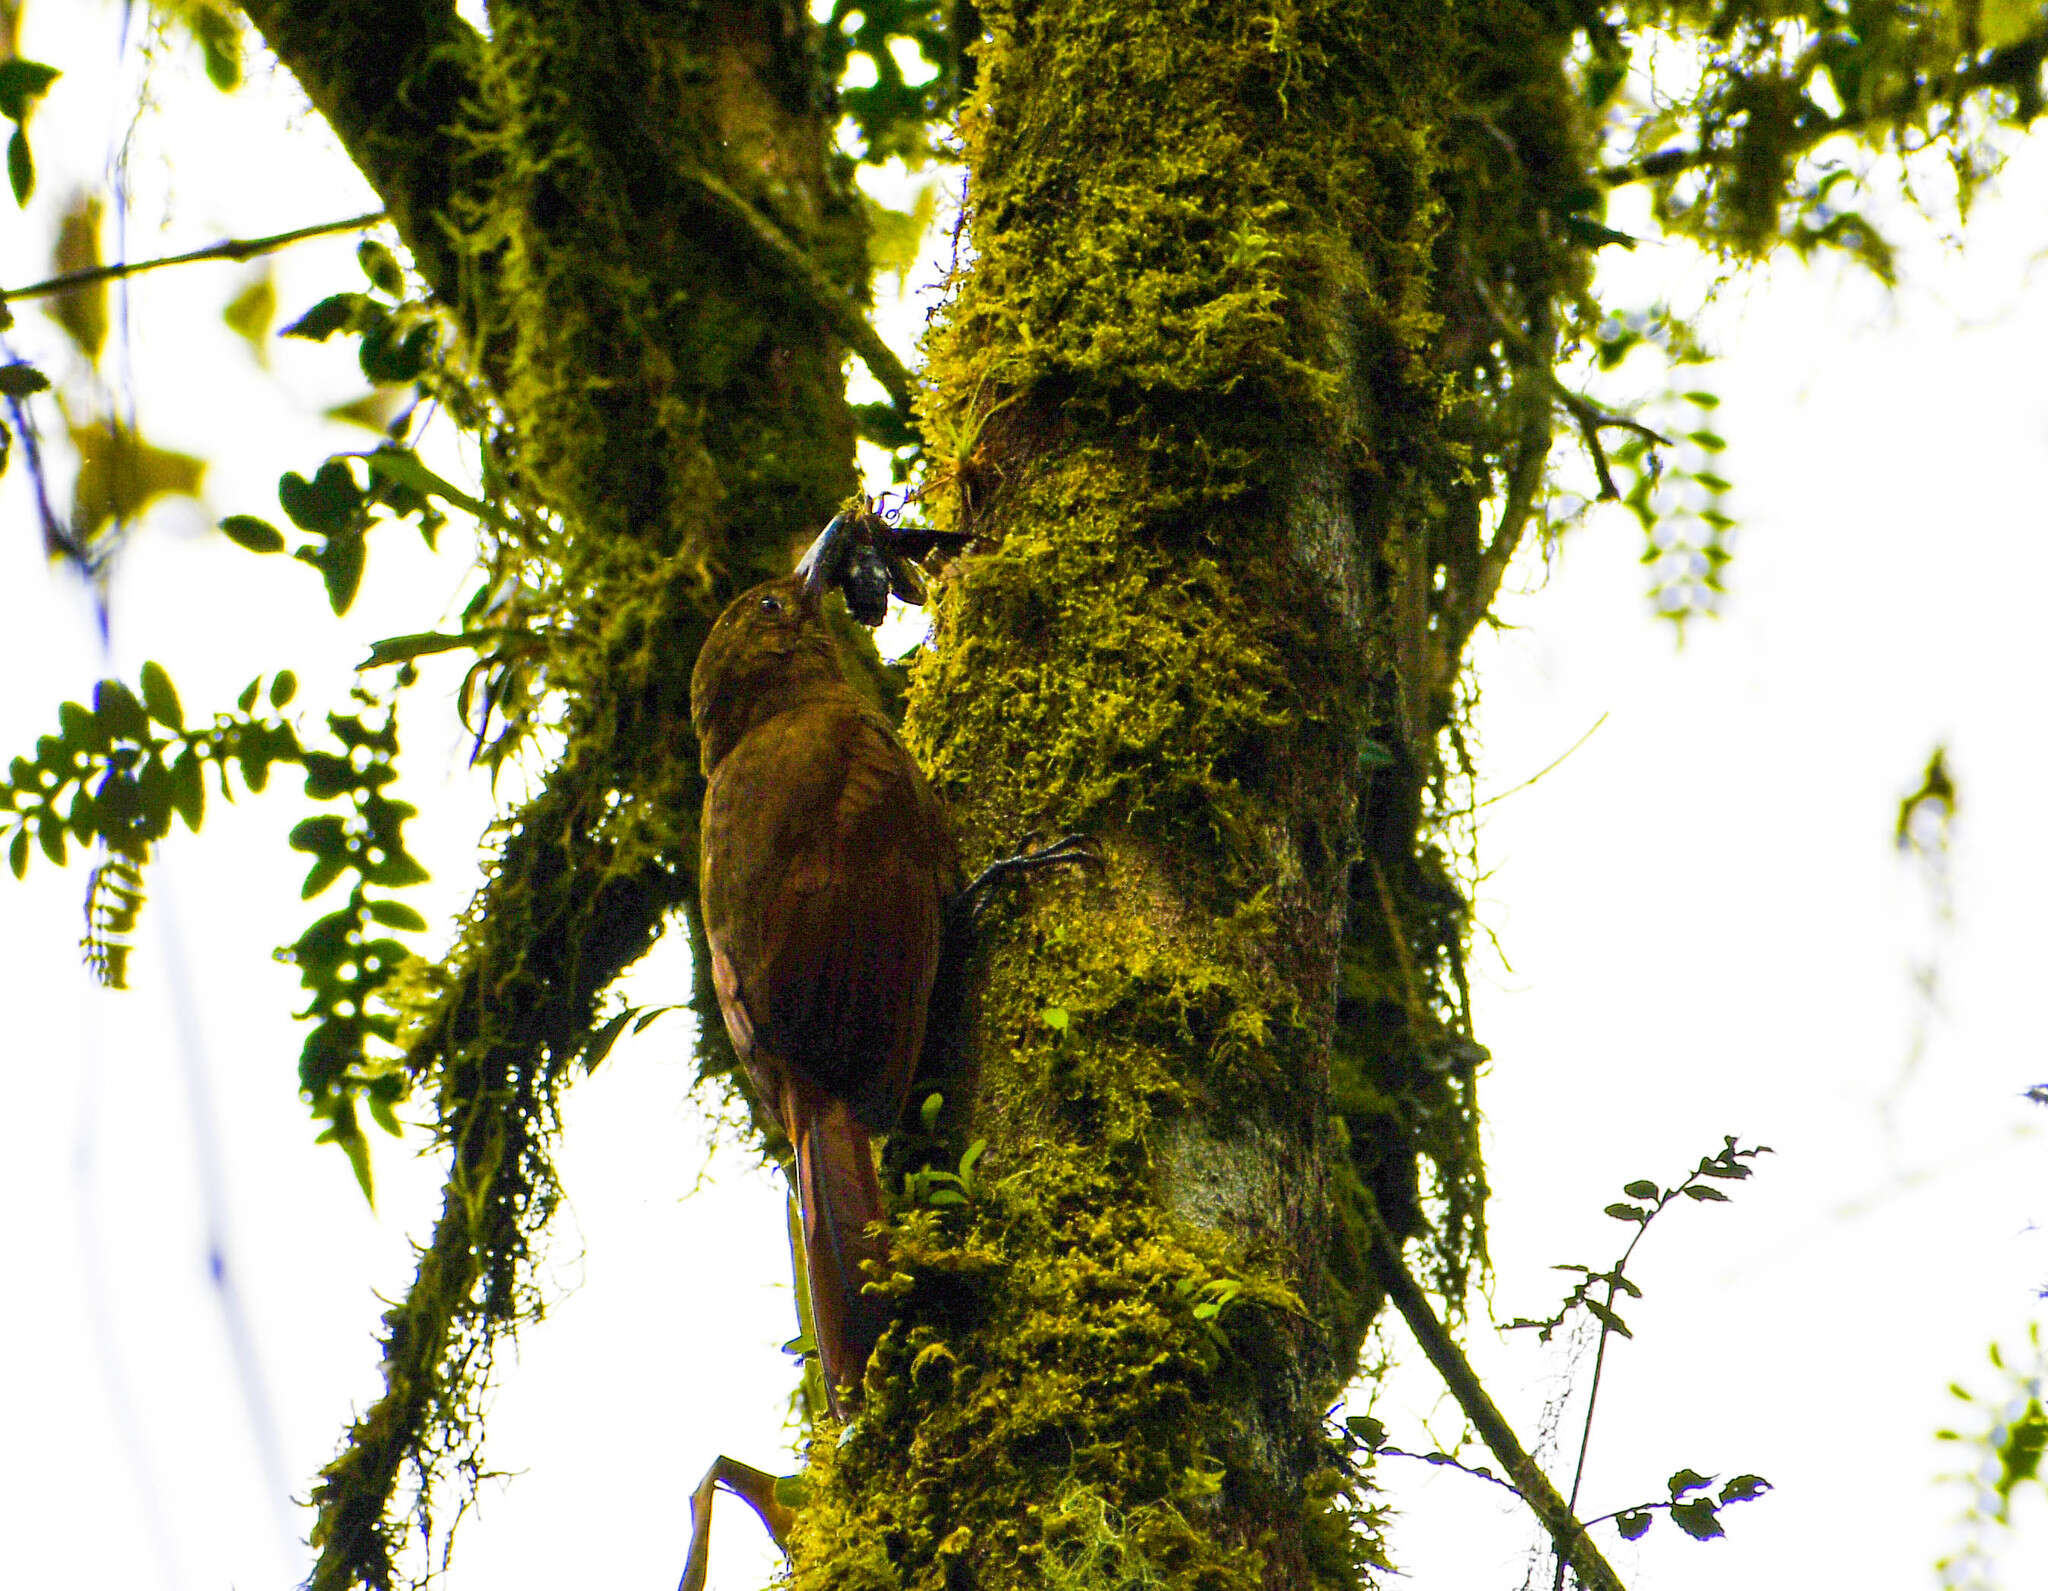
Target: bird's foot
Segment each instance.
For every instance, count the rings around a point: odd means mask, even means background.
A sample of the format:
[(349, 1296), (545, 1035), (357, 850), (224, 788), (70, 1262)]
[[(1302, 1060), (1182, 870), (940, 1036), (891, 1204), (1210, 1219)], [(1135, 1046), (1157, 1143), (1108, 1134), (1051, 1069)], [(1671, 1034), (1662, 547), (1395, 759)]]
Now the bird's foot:
[(1040, 847), (1036, 835), (1027, 836), (1017, 853), (989, 863), (963, 890), (954, 905), (955, 919), (968, 928), (977, 927), (994, 894), (995, 886), (1008, 879), (1044, 869), (1065, 866), (1086, 868), (1103, 866), (1098, 842), (1090, 835), (1068, 834)]
[(777, 1496), (783, 1483), (795, 1477), (777, 1477), (722, 1455), (711, 1466), (691, 1497), (692, 1538), (678, 1591), (703, 1591), (707, 1577), (712, 1503), (716, 1491), (721, 1487), (749, 1504), (778, 1546), (785, 1548), (795, 1510)]

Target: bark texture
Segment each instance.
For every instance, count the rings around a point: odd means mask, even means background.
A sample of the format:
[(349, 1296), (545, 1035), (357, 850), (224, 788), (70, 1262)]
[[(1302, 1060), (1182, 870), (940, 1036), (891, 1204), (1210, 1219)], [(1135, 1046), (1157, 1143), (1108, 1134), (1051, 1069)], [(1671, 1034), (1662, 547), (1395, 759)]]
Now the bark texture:
[[(1543, 318), (1574, 270), (1524, 246), (1519, 285), (1491, 278), (1469, 249), (1473, 135), (1459, 130), (1474, 74), (1521, 50), (1558, 64), (1563, 40), (1537, 13), (1424, 5), (1190, 6), (1137, 3), (986, 6), (977, 98), (965, 114), (971, 259), (930, 351), (929, 436), (952, 524), (983, 539), (947, 589), (935, 649), (914, 678), (910, 741), (962, 821), (971, 862), (1030, 832), (1095, 831), (1110, 864), (1087, 884), (1042, 884), (994, 936), (973, 1019), (975, 1200), (903, 1215), (890, 1287), (903, 1312), (870, 1373), (870, 1414), (819, 1464), (824, 1482), (794, 1527), (799, 1587), (1152, 1583), (1219, 1588), (1356, 1584), (1380, 1557), (1371, 1508), (1326, 1421), (1382, 1299), (1366, 1258), (1369, 1199), (1407, 1236), (1425, 1235), (1455, 1292), (1481, 1251), (1471, 1035), (1461, 986), (1465, 902), (1435, 841), (1462, 648), (1530, 514), (1552, 400), (1496, 360), (1493, 314)], [(1542, 206), (1515, 171), (1495, 227)], [(1542, 129), (1568, 146), (1577, 129), (1566, 106)]]

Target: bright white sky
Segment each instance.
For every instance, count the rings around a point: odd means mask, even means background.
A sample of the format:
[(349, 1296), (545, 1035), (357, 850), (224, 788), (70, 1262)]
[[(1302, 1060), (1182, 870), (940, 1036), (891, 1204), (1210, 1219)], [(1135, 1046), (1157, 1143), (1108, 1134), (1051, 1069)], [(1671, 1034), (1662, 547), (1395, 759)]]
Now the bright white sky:
[[(1728, 293), (1709, 318), (1742, 530), (1726, 618), (1695, 626), (1682, 654), (1644, 605), (1633, 522), (1598, 516), (1502, 605), (1512, 629), (1482, 642), (1484, 796), (1511, 788), (1609, 717), (1562, 768), (1486, 812), (1480, 913), (1513, 965), (1480, 959), (1498, 1317), (1545, 1313), (1565, 1284), (1554, 1262), (1607, 1263), (1626, 1234), (1598, 1212), (1634, 1177), (1673, 1181), (1730, 1131), (1778, 1150), (1729, 1207), (1677, 1209), (1639, 1255), (1635, 1339), (1613, 1351), (1586, 1498), (1591, 1513), (1656, 1496), (1674, 1469), (1766, 1474), (1777, 1492), (1730, 1514), (1728, 1540), (1696, 1546), (1665, 1525), (1611, 1555), (1636, 1588), (1843, 1583), (1878, 1591), (1930, 1586), (1964, 1499), (1935, 1428), (1969, 1418), (1947, 1383), (1999, 1393), (1984, 1347), (2022, 1344), (2048, 1258), (2038, 1236), (2043, 1124), (2018, 1091), (2048, 1077), (2038, 1015), (2044, 841), (2036, 595), (2048, 582), (2037, 485), (2048, 458), (2048, 397), (2032, 372), (2048, 323), (2029, 276), (2047, 231), (2048, 165), (2035, 151), (1982, 209), (1960, 258), (1916, 231), (1897, 298), (1831, 266), (1777, 268)], [(296, 979), (268, 956), (309, 921), (281, 837), (304, 810), (290, 779), (165, 847), (126, 995), (95, 993), (77, 964), (81, 870), (0, 882), (0, 977), (13, 1013), (15, 1138), (0, 1179), (18, 1238), (0, 1344), (14, 1369), (0, 1469), (18, 1583), (194, 1588), (292, 1584), (305, 1572), (303, 1498), (352, 1409), (373, 1395), (376, 1297), (401, 1291), (439, 1190), (436, 1164), (384, 1145), (372, 1215), (333, 1150), (315, 1149), (294, 1091)], [(728, 1147), (699, 1188), (706, 1133), (680, 1017), (626, 1043), (571, 1098), (561, 1164), (571, 1199), (553, 1248), (559, 1303), (500, 1374), (489, 1458), (505, 1474), (464, 1528), (450, 1589), (557, 1582), (660, 1588), (680, 1569), (688, 1491), (715, 1453), (781, 1464), (792, 1323), (779, 1181)], [(355, 613), (334, 622), (310, 570), (242, 553), (206, 528), (226, 512), (275, 513), (275, 475), (372, 440), (316, 418), (361, 390), (348, 347), (275, 346), (275, 385), (216, 318), (250, 269), (204, 264), (137, 282), (122, 379), (152, 440), (212, 457), (206, 506), (168, 505), (140, 531), (113, 584), (112, 668), (164, 660), (194, 715), (228, 704), (257, 660), (298, 669), (307, 714), (340, 702), (369, 639), (442, 622), (465, 594), (460, 547), (430, 560), (405, 530), (384, 531)], [(24, 52), (67, 69), (34, 123), (43, 186), (27, 217), (0, 233), (0, 282), (40, 278), (54, 208), (130, 139), (131, 257), (349, 215), (373, 202), (283, 78), (222, 98), (175, 49), (149, 75), (156, 109), (133, 120), (138, 59), (115, 54), (118, 7), (31, 7)], [(75, 583), (42, 561), (17, 453), (0, 508), (0, 756), (22, 750), (108, 667)], [(1395, 1550), (1419, 1586), (1515, 1587), (1533, 1534), (1511, 1502), (1459, 1475), (1389, 1463)], [(466, 771), (447, 698), (423, 688), (410, 707), (408, 779), (430, 918), (467, 898), (490, 794)], [(1889, 841), (1896, 802), (1944, 739), (1962, 789), (1948, 928)], [(1565, 1356), (1473, 1327), (1471, 1352), (1525, 1436), (1564, 1383)], [(1404, 1447), (1459, 1428), (1419, 1362), (1401, 1372), (1378, 1409)], [(358, 282), (345, 239), (278, 257), (283, 313)], [(261, 1387), (251, 1391), (205, 1262), (212, 1187)], [(776, 1560), (737, 1507), (718, 1536), (714, 1588), (759, 1586)], [(1700, 268), (1685, 250), (1648, 247), (1614, 266), (1635, 294), (1685, 297)], [(2043, 1584), (2048, 1526), (2034, 1497), (2001, 1583)], [(68, 369), (62, 336), (31, 310), (11, 338), (15, 355)], [(636, 975), (634, 999), (680, 999), (687, 962), (663, 948)], [(1938, 961), (1938, 1007), (1916, 996), (1912, 967)], [(913, 331), (921, 302), (889, 307)]]

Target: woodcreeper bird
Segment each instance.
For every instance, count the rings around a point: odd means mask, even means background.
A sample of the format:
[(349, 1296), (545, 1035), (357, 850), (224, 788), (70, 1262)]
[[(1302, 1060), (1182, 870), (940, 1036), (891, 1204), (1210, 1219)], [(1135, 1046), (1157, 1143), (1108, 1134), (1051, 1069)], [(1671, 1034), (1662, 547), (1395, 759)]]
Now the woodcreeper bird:
[(792, 1146), (816, 1341), (832, 1410), (841, 1412), (888, 1320), (883, 1300), (863, 1293), (862, 1261), (883, 1259), (885, 1245), (868, 1227), (884, 1214), (869, 1138), (896, 1126), (923, 1047), (931, 992), (962, 880), (945, 813), (886, 718), (847, 680), (826, 624), (823, 599), (844, 565), (836, 519), (791, 575), (760, 584), (733, 601), (715, 623), (693, 669), (691, 711), (708, 785), (701, 829), (700, 899), (717, 996), (728, 1032), (760, 1103), (771, 1112)]

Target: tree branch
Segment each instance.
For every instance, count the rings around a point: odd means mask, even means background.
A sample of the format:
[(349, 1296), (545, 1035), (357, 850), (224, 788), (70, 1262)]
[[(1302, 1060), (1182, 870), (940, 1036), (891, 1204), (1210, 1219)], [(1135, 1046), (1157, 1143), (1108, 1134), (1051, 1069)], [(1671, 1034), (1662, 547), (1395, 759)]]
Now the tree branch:
[(293, 243), (320, 236), (367, 229), (388, 219), (385, 211), (374, 211), (344, 220), (326, 222), (254, 239), (232, 239), (182, 254), (134, 262), (121, 262), (94, 267), (14, 289), (0, 290), (0, 303), (63, 293), (113, 280), (125, 279), (169, 266), (213, 260), (242, 261), (277, 251)]
[(1465, 1414), (1493, 1454), (1588, 1591), (1625, 1591), (1623, 1584), (1530, 1454), (1524, 1449), (1467, 1360), (1438, 1319), (1406, 1265), (1397, 1241), (1372, 1202), (1365, 1207), (1371, 1225), (1373, 1256), (1389, 1296)]
[[(2048, 59), (2048, 28), (1988, 52), (1984, 57), (1933, 80), (1917, 78), (1882, 103), (1816, 119), (1799, 128), (1784, 152), (1789, 159), (1801, 156), (1836, 134), (1857, 134), (1877, 123), (1896, 121), (1937, 98), (1954, 100), (1980, 90), (2008, 87), (2018, 96), (2021, 119), (2031, 121), (2041, 110), (2039, 76), (2044, 59)], [(1739, 156), (1734, 148), (1677, 148), (1664, 149), (1635, 161), (1598, 170), (1593, 176), (1608, 187), (1619, 187), (1695, 169), (1735, 163)], [(1811, 49), (1790, 81), (1802, 85), (1819, 60)]]
[(1602, 410), (1589, 399), (1565, 386), (1554, 371), (1549, 350), (1537, 347), (1533, 339), (1509, 319), (1474, 272), (1469, 284), (1492, 320), (1519, 367), (1533, 374), (1575, 421), (1586, 444), (1599, 484), (1599, 498), (1603, 501), (1618, 501), (1620, 496), (1598, 433), (1609, 428), (1628, 430), (1662, 446), (1673, 446), (1672, 440), (1637, 420)]
[(913, 377), (859, 309), (808, 254), (732, 189), (704, 171), (692, 172), (689, 179), (727, 220), (737, 225), (754, 247), (811, 299), (828, 329), (857, 355), (888, 394), (893, 405), (905, 421), (912, 421)]
[(242, 7), (280, 62), (291, 71), (378, 195), (431, 290), (448, 305), (460, 303), (461, 263), (448, 219), (451, 204), (475, 170), (474, 145), (458, 131), (465, 111), (478, 99), (474, 65), (481, 41), (448, 0), (242, 0)]

